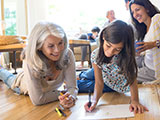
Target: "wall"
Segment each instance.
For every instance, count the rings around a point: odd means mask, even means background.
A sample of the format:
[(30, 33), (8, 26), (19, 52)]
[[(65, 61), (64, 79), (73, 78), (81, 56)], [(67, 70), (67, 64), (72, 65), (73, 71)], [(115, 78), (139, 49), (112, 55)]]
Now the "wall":
[(28, 0), (28, 4), (27, 2), (28, 6), (28, 31), (30, 32), (33, 27), (38, 21), (45, 20), (46, 16), (45, 18), (46, 14), (46, 0)]
[[(28, 35), (33, 27), (37, 22), (41, 20), (45, 20), (46, 12), (46, 0), (17, 0), (17, 34), (22, 35)], [(25, 1), (26, 3), (28, 5), (25, 5)], [(27, 16), (26, 14), (27, 12)]]
[(16, 22), (17, 24), (16, 23), (17, 29), (17, 34), (20, 35), (27, 35), (28, 33), (27, 19), (26, 12), (25, 4), (25, 0), (17, 0), (17, 11), (15, 12), (17, 12), (16, 16), (17, 14), (16, 18)]
[(152, 3), (157, 7), (158, 7), (159, 10), (160, 8), (160, 0), (151, 0)]
[(2, 20), (1, 11), (1, 0), (0, 1), (0, 17), (1, 15), (0, 20)]

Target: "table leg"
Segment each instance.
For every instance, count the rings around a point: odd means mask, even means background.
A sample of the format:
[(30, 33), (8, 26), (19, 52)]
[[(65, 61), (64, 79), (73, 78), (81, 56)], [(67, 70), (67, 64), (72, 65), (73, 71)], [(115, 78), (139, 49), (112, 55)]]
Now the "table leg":
[(91, 60), (91, 45), (89, 45), (89, 61), (90, 69), (92, 67)]
[(70, 48), (74, 54), (74, 45), (72, 44), (71, 43)]
[(12, 74), (17, 74), (16, 70), (17, 66), (16, 59), (16, 51), (13, 51), (13, 56), (14, 68), (15, 72)]

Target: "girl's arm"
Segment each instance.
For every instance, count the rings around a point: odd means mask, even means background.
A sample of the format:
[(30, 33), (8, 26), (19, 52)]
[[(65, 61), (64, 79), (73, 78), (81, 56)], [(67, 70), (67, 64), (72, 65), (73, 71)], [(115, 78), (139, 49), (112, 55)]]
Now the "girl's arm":
[(102, 72), (100, 68), (95, 64), (93, 62), (92, 66), (93, 65), (95, 77), (95, 84), (94, 93), (92, 101), (92, 104), (90, 108), (88, 106), (89, 103), (87, 102), (85, 105), (86, 112), (87, 111), (92, 111), (96, 106), (98, 102), (98, 101), (102, 95), (103, 90), (104, 86), (104, 84), (102, 76)]
[(99, 98), (102, 96), (102, 92), (104, 87), (104, 82), (102, 76), (102, 72), (100, 68), (95, 64), (93, 64), (94, 71), (95, 75), (95, 86), (94, 91), (93, 102), (98, 103)]
[(137, 81), (135, 80), (133, 84), (130, 86), (131, 98), (131, 103), (134, 101), (139, 102), (138, 90), (137, 85)]
[(130, 108), (129, 108), (131, 112), (138, 113), (143, 113), (144, 111), (148, 111), (148, 109), (144, 106), (139, 103), (138, 89), (137, 84), (137, 80), (133, 81), (135, 82), (130, 86), (131, 97), (131, 101)]

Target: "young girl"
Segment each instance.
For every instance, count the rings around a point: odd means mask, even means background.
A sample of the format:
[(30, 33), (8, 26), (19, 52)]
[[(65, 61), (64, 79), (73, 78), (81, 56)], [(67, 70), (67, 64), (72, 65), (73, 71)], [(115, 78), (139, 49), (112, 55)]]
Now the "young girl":
[[(68, 47), (68, 43), (65, 32), (64, 31), (61, 27), (53, 23), (49, 22), (40, 22), (35, 25), (35, 26), (31, 32), (31, 33), (28, 39), (28, 44), (22, 56), (23, 56), (24, 60), (23, 61), (23, 71), (16, 76), (10, 73), (6, 70), (2, 68), (0, 70), (0, 79), (4, 81), (5, 84), (16, 92), (20, 94), (28, 94), (31, 100), (34, 105), (40, 105), (55, 101), (59, 99), (61, 104), (66, 108), (72, 107), (74, 105), (76, 96), (77, 94), (76, 79), (75, 68), (75, 60), (74, 56), (72, 52)], [(67, 91), (64, 95), (60, 95), (60, 91), (58, 91), (58, 89), (64, 82), (66, 83), (66, 87)], [(73, 74), (68, 74), (68, 70), (71, 73)], [(68, 97), (68, 99), (64, 98)]]
[(131, 98), (130, 111), (134, 111), (136, 113), (143, 113), (143, 111), (148, 109), (139, 103), (137, 84), (136, 78), (137, 76), (137, 69), (135, 60), (134, 39), (133, 31), (131, 26), (120, 20), (116, 20), (111, 23), (105, 28), (102, 31), (100, 35), (100, 47), (94, 51), (92, 52), (91, 59), (94, 70), (95, 78), (95, 82), (94, 93), (92, 102), (91, 107), (88, 107), (89, 103), (88, 101), (85, 105), (86, 112), (87, 111), (92, 111), (96, 106), (99, 100), (102, 95), (102, 93), (105, 83), (105, 87), (106, 91), (109, 87), (109, 91), (113, 90), (120, 93), (124, 93), (130, 91), (131, 93)]
[(138, 36), (138, 41), (142, 41), (144, 42), (139, 42), (136, 44), (141, 44), (142, 46), (136, 48), (136, 49), (140, 49), (138, 52), (138, 54), (145, 52), (143, 64), (142, 68), (138, 71), (138, 76), (137, 78), (138, 82), (147, 82), (151, 81), (154, 82), (154, 80), (160, 80), (160, 38), (160, 11), (148, 0), (135, 0), (131, 1), (129, 6), (130, 10), (131, 18), (132, 16), (132, 21), (136, 29)]

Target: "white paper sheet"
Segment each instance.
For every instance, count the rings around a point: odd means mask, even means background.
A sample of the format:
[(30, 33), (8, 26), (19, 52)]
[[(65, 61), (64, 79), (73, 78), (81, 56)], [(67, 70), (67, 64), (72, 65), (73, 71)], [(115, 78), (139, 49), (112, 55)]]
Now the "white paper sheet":
[(90, 119), (94, 120), (92, 119), (108, 119), (119, 118), (123, 118), (134, 117), (134, 113), (129, 111), (129, 104), (122, 104), (118, 105), (109, 105), (101, 106), (97, 106), (95, 110), (90, 113), (91, 112), (86, 112), (84, 109), (84, 107), (81, 107), (79, 111), (78, 109), (78, 112), (73, 112), (69, 118), (67, 119), (70, 120), (77, 119), (81, 120), (88, 119), (88, 120)]

